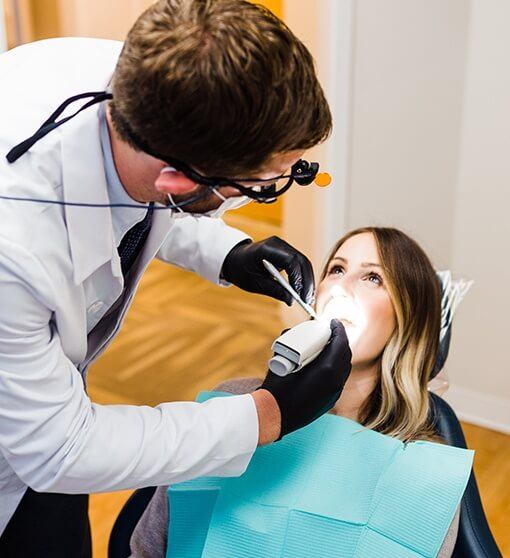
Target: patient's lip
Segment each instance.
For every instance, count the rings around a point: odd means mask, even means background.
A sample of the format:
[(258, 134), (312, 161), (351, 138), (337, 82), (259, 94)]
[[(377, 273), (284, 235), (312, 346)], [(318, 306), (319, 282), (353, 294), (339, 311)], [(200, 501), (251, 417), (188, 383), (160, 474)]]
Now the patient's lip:
[(355, 327), (355, 321), (352, 320), (352, 313), (349, 307), (346, 307), (346, 303), (343, 301), (341, 302), (333, 296), (325, 305), (322, 311), (322, 313), (329, 317), (334, 318), (342, 322), (344, 326)]
[(337, 312), (336, 313), (334, 308), (330, 308), (329, 311), (325, 308), (323, 312), (324, 314), (333, 319), (333, 318), (338, 320), (344, 324), (344, 326), (349, 326), (354, 327), (355, 323), (350, 319), (344, 316), (339, 316)]

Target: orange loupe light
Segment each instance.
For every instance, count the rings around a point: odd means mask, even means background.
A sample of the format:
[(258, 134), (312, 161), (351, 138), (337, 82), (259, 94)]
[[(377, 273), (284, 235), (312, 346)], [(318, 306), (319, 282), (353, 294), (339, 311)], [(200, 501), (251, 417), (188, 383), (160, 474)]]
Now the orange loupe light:
[(324, 188), (329, 186), (332, 182), (332, 178), (330, 174), (325, 172), (322, 172), (317, 174), (314, 180), (315, 184), (319, 187)]

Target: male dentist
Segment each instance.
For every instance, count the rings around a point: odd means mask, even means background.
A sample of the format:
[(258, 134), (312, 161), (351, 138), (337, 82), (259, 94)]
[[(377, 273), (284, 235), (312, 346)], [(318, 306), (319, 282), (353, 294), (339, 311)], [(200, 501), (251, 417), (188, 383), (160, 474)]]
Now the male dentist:
[(0, 392), (0, 557), (91, 557), (87, 493), (173, 483), (204, 475), (238, 476), (245, 470), (257, 445), (270, 443), (320, 417), (337, 401), (350, 370), (350, 351), (342, 325), (332, 322), (332, 338), (322, 354), (300, 373), (283, 378), (268, 374), (260, 391), (204, 403), (178, 402), (151, 407), (93, 404), (85, 390), (87, 367), (103, 352), (119, 330), (144, 270), (154, 257), (195, 272), (217, 284), (232, 284), (291, 303), (287, 293), (264, 271), (262, 258), (287, 272), (295, 289), (309, 302), (314, 292), (313, 272), (307, 258), (276, 236), (257, 244), (216, 217), (248, 201), (269, 202), (285, 192), (293, 183), (310, 184), (317, 175), (318, 165), (301, 160), (302, 152), (325, 139), (331, 128), (330, 113), (307, 49), (280, 20), (264, 9), (242, 0), (158, 0), (138, 19), (124, 43), (92, 39), (57, 39), (25, 45), (0, 56)]

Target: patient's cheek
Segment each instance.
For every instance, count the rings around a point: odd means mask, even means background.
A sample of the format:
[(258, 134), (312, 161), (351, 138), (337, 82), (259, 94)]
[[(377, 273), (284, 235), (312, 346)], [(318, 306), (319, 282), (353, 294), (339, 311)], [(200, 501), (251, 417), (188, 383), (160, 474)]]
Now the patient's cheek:
[(381, 323), (381, 335), (385, 338), (385, 342), (387, 342), (391, 336), (396, 326), (396, 318), (392, 303), (388, 295), (387, 299), (383, 300), (378, 306), (377, 312), (379, 316)]
[(373, 306), (369, 322), (369, 333), (368, 337), (369, 343), (366, 349), (370, 356), (374, 358), (383, 351), (390, 339), (395, 328), (396, 324), (395, 316), (393, 308), (389, 299), (381, 301)]
[(370, 362), (377, 358), (383, 351), (390, 339), (395, 328), (396, 323), (394, 311), (389, 297), (378, 300), (373, 300), (367, 301), (363, 307), (364, 321), (360, 319), (359, 328), (346, 329), (347, 334), (353, 355), (352, 364), (360, 364), (364, 362)]

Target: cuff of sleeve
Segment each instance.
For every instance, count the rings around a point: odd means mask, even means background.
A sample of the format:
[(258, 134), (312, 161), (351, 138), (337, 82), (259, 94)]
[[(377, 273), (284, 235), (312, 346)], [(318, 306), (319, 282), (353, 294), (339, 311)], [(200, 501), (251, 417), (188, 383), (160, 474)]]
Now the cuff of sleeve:
[(216, 242), (207, 244), (207, 247), (209, 252), (206, 260), (206, 265), (201, 274), (204, 278), (220, 286), (230, 286), (230, 283), (221, 278), (221, 272), (223, 265), (225, 259), (234, 246), (246, 240), (251, 240), (250, 236), (239, 230), (225, 225), (225, 230), (217, 237)]
[(216, 476), (238, 476), (244, 473), (249, 464), (258, 444), (259, 432), (258, 415), (253, 397), (249, 394), (235, 396), (214, 398), (203, 404), (210, 406), (216, 406), (224, 419), (225, 430), (221, 438), (223, 447), (221, 452), (222, 458), (221, 470), (216, 472)]

